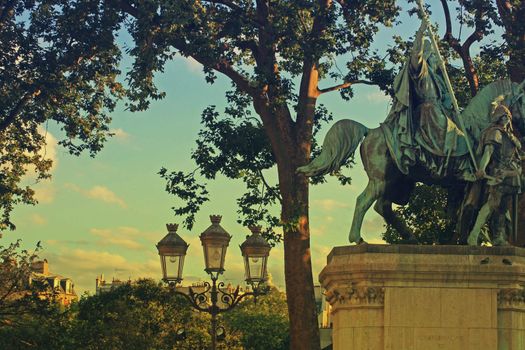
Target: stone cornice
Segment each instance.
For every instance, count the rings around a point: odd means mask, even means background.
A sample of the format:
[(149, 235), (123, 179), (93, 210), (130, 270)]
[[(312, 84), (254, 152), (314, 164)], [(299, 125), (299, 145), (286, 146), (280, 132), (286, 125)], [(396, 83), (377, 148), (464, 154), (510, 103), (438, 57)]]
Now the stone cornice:
[(359, 246), (339, 247), (334, 248), (329, 256), (329, 262), (320, 274), (319, 279), (324, 288), (328, 290), (337, 285), (361, 285), (367, 281), (382, 281), (381, 285), (385, 287), (403, 285), (410, 282), (413, 286), (424, 287), (430, 287), (437, 283), (456, 288), (466, 288), (477, 287), (494, 289), (507, 288), (518, 288), (525, 284), (525, 258), (522, 253), (525, 253), (525, 249), (513, 247), (475, 247), (453, 246), (404, 246), (372, 245), (364, 244)]
[(489, 247), (483, 246), (449, 245), (403, 245), (373, 244), (362, 244), (358, 245), (334, 247), (326, 259), (328, 264), (335, 256), (362, 253), (382, 253), (387, 254), (391, 253), (408, 254), (446, 255), (477, 255), (512, 256), (525, 257), (525, 248), (509, 246)]

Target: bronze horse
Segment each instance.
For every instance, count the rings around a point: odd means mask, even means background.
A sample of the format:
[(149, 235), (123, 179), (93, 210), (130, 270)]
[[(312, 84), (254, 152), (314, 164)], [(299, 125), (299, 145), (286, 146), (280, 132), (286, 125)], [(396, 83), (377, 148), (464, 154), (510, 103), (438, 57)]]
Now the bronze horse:
[[(345, 119), (337, 122), (329, 130), (325, 137), (321, 154), (307, 165), (298, 168), (297, 171), (309, 176), (328, 174), (339, 169), (354, 153), (357, 148), (361, 143), (360, 152), (364, 167), (369, 179), (368, 183), (364, 191), (357, 197), (354, 215), (349, 235), (349, 241), (359, 243), (364, 242), (361, 236), (361, 227), (365, 214), (375, 201), (374, 209), (384, 218), (386, 222), (397, 230), (405, 241), (417, 242), (410, 229), (403, 225), (392, 209), (393, 202), (400, 205), (406, 205), (416, 182), (421, 182), (427, 184), (437, 184), (449, 189), (455, 189), (455, 193), (464, 193), (463, 189), (467, 183), (464, 178), (459, 178), (449, 174), (439, 177), (429, 174), (429, 169), (417, 162), (408, 169), (408, 174), (403, 174), (397, 166), (387, 145), (385, 134), (381, 127), (370, 129), (353, 120)], [(525, 136), (525, 103), (524, 90), (525, 82), (520, 84), (514, 83), (509, 80), (498, 80), (486, 86), (478, 92), (461, 114), (468, 135), (475, 149), (482, 131), (489, 125), (494, 101), (501, 100), (510, 108), (513, 114), (513, 125)], [(460, 203), (462, 196), (455, 202)]]

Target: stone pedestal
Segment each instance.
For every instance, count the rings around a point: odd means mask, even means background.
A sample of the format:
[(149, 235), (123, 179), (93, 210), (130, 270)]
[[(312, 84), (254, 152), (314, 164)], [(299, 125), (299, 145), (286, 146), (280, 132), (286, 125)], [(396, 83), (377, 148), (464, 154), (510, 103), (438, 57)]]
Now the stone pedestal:
[(363, 244), (358, 246), (335, 247), (329, 255), (327, 265), (320, 274), (320, 282), (325, 289), (327, 299), (332, 306), (333, 344), (335, 350), (431, 350), (435, 349), (456, 350), (525, 350), (525, 249), (513, 247), (497, 247), (378, 245)]

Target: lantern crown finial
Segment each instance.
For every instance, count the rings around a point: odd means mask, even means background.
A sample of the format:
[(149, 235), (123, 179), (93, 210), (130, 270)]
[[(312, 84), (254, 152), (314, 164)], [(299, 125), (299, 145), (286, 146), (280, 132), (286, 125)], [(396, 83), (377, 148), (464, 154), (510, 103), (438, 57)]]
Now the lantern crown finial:
[(262, 229), (262, 226), (258, 225), (252, 225), (248, 227), (249, 229), (252, 233), (253, 234), (260, 234)]
[(174, 223), (169, 223), (165, 225), (167, 226), (166, 227), (169, 233), (170, 232), (176, 233), (178, 229), (179, 225)]
[(222, 217), (222, 215), (210, 215), (210, 219), (213, 225), (214, 224), (220, 224)]

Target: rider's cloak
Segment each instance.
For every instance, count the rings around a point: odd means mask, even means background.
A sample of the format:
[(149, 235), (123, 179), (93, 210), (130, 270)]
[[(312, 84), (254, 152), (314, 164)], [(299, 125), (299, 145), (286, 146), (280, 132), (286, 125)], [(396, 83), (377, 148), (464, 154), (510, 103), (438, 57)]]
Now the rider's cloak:
[(433, 65), (420, 51), (416, 66), (409, 57), (394, 81), (394, 95), (392, 107), (385, 121), (381, 126), (391, 155), (400, 171), (406, 175), (411, 167), (418, 165), (424, 167), (433, 177), (458, 176), (470, 173), (470, 165), (467, 157), (468, 151), (465, 140), (464, 135), (451, 118), (453, 111), (450, 96), (445, 86), (443, 79)]

